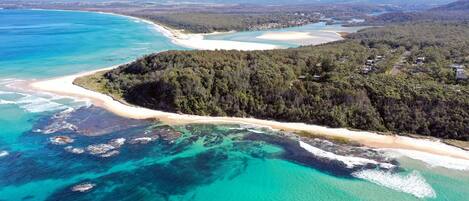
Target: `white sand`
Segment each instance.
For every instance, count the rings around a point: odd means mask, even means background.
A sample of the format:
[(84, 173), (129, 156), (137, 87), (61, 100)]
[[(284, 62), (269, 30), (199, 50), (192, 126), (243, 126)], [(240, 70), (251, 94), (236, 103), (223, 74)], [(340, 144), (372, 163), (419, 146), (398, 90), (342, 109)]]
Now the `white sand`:
[(157, 118), (165, 123), (173, 125), (177, 124), (194, 123), (225, 123), (246, 124), (270, 127), (274, 129), (281, 129), (291, 131), (308, 131), (320, 135), (342, 137), (358, 142), (369, 147), (384, 148), (394, 148), (424, 152), (430, 154), (437, 156), (439, 155), (463, 159), (469, 164), (469, 152), (459, 148), (447, 145), (443, 143), (436, 141), (417, 139), (407, 137), (387, 135), (380, 135), (375, 133), (363, 131), (356, 131), (340, 128), (330, 128), (322, 126), (312, 125), (301, 123), (291, 123), (281, 122), (251, 118), (217, 117), (190, 115), (185, 115), (160, 111), (134, 106), (124, 104), (115, 100), (109, 96), (82, 88), (73, 84), (73, 81), (78, 77), (95, 73), (96, 71), (89, 72), (36, 82), (30, 84), (31, 89), (67, 96), (90, 99), (94, 104), (121, 116), (130, 118), (139, 119)]
[(173, 43), (189, 48), (203, 50), (217, 50), (215, 49), (224, 50), (262, 50), (279, 49), (282, 47), (274, 45), (258, 43), (248, 42), (231, 41), (225, 40), (210, 40), (204, 39), (204, 36), (200, 34), (185, 34), (182, 39), (181, 35), (180, 37), (172, 39)]
[[(124, 16), (153, 25), (157, 31), (163, 33), (166, 37), (170, 38), (172, 42), (183, 47), (201, 50), (250, 50), (262, 50), (279, 49), (283, 47), (275, 45), (259, 43), (249, 42), (232, 41), (226, 40), (209, 40), (204, 38), (205, 35), (211, 35), (209, 34), (186, 34), (179, 30), (175, 30), (155, 23), (151, 21), (134, 17)], [(214, 34), (220, 34), (218, 33), (211, 33)]]
[(301, 45), (318, 45), (345, 39), (338, 33), (340, 31), (326, 30), (313, 30), (306, 32), (265, 32), (261, 35), (256, 37), (258, 39), (271, 41), (275, 41), (290, 42), (294, 44)]
[(296, 40), (303, 40), (316, 38), (318, 38), (314, 36), (307, 32), (268, 32), (261, 35), (256, 37), (256, 38), (260, 39), (271, 40), (285, 41)]
[[(73, 85), (73, 81), (78, 77), (92, 74), (101, 70), (97, 70), (79, 74), (31, 83), (29, 87), (36, 90), (72, 97), (89, 99), (96, 105), (108, 110), (120, 116), (137, 119), (141, 119), (156, 118), (168, 124), (199, 123), (227, 123), (246, 124), (270, 127), (274, 129), (281, 129), (291, 131), (308, 131), (320, 135), (342, 137), (353, 140), (370, 147), (383, 148), (391, 148), (424, 152), (436, 157), (443, 156), (460, 159), (469, 165), (469, 152), (437, 141), (423, 140), (399, 136), (381, 135), (375, 133), (362, 131), (353, 131), (346, 129), (338, 129), (300, 123), (290, 123), (250, 118), (218, 117), (214, 117), (190, 115), (184, 115), (159, 111), (140, 107), (127, 105), (117, 101), (106, 95), (92, 91)], [(175, 43), (187, 47), (197, 49), (209, 49), (207, 50), (220, 49), (255, 50), (271, 49), (278, 48), (277, 46), (264, 44), (232, 41), (210, 40), (204, 39), (202, 34), (184, 34), (179, 31), (169, 29), (146, 20), (133, 18), (151, 24), (159, 31), (169, 38)], [(298, 39), (300, 35), (291, 33), (289, 37)], [(115, 67), (111, 67), (103, 70), (108, 70)]]

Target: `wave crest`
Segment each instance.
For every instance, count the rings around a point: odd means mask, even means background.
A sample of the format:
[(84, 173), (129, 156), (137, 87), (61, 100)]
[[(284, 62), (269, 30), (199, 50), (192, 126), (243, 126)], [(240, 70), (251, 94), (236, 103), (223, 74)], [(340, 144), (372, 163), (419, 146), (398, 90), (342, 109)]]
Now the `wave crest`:
[(373, 164), (378, 166), (382, 168), (390, 169), (394, 167), (395, 167), (395, 165), (388, 163), (381, 163), (377, 161), (365, 158), (352, 156), (345, 156), (322, 150), (302, 141), (299, 141), (300, 147), (315, 155), (320, 157), (325, 158), (332, 160), (337, 160), (343, 162), (347, 167), (348, 168), (353, 168), (357, 166), (361, 166), (369, 164)]
[(411, 194), (412, 195), (419, 198), (436, 198), (436, 193), (432, 187), (427, 183), (424, 177), (422, 177), (418, 171), (413, 171), (407, 175), (394, 174), (390, 172), (386, 171), (372, 170), (364, 170), (352, 173), (352, 176), (369, 181), (376, 184), (398, 191)]

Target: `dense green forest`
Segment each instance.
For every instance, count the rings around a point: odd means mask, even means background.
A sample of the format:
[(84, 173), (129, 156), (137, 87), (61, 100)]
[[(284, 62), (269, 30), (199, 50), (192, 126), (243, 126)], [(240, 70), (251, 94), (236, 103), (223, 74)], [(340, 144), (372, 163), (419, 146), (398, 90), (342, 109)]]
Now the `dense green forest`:
[[(332, 127), (346, 127), (367, 130), (408, 133), (463, 140), (469, 140), (469, 91), (468, 80), (456, 79), (454, 70), (450, 68), (451, 64), (469, 65), (469, 25), (426, 23), (418, 23), (366, 29), (350, 35), (343, 41), (317, 46), (310, 46), (281, 50), (257, 51), (171, 51), (150, 55), (129, 64), (103, 74), (81, 82), (90, 87), (90, 83), (98, 87), (92, 87), (133, 104), (160, 110), (202, 115), (253, 117), (267, 119), (324, 125)], [(370, 71), (363, 72), (364, 67), (371, 67)], [(417, 61), (420, 57), (425, 57), (424, 61)]]
[(288, 27), (295, 26), (299, 26), (319, 21), (320, 15), (316, 14), (305, 14), (282, 12), (276, 13), (250, 14), (243, 13), (243, 14), (238, 13), (234, 14), (218, 13), (169, 13), (159, 14), (139, 15), (139, 17), (143, 17), (171, 27), (173, 28), (187, 30), (185, 31), (196, 33), (202, 33), (223, 32), (235, 30), (238, 31), (257, 30)]
[(146, 9), (142, 10), (120, 11), (112, 11), (118, 13), (147, 19), (172, 28), (185, 30), (186, 32), (197, 33), (226, 32), (224, 31), (245, 31), (260, 30), (298, 26), (316, 22), (321, 20), (325, 21), (332, 22), (331, 18), (345, 22), (352, 19), (361, 19), (366, 18), (368, 13), (387, 11), (395, 11), (396, 8), (386, 5), (361, 5), (348, 4), (320, 5), (312, 4), (309, 5), (240, 5), (194, 8), (183, 8), (164, 10)]

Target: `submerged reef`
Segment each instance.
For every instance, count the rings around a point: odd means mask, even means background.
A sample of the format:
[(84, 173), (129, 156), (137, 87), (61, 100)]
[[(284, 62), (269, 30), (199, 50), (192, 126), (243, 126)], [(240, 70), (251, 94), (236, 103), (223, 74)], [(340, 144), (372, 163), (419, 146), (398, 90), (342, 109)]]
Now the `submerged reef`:
[[(252, 161), (276, 159), (318, 170), (332, 176), (353, 179), (357, 179), (354, 173), (365, 170), (382, 170), (393, 174), (399, 171), (399, 164), (394, 160), (375, 150), (351, 143), (340, 143), (324, 139), (300, 136), (294, 133), (283, 132), (243, 125), (224, 124), (193, 124), (174, 126), (163, 125), (153, 120), (131, 120), (119, 117), (97, 107), (86, 107), (72, 111), (68, 111), (39, 119), (33, 129), (23, 136), (37, 144), (44, 144), (45, 149), (32, 153), (15, 153), (16, 160), (9, 161), (9, 165), (20, 167), (13, 170), (15, 177), (10, 177), (8, 182), (16, 184), (24, 183), (33, 179), (47, 179), (76, 177), (81, 179), (70, 181), (68, 186), (59, 189), (46, 200), (90, 200), (113, 200), (123, 197), (127, 199), (142, 199), (146, 197), (159, 197), (165, 201), (171, 196), (183, 195), (198, 186), (211, 184), (216, 181), (226, 179), (231, 180), (235, 179), (244, 173)], [(104, 132), (96, 132), (97, 127), (114, 124)], [(95, 122), (96, 119), (110, 121), (101, 125)], [(64, 126), (60, 129), (50, 130), (60, 124)], [(39, 159), (38, 155), (47, 155), (46, 159)], [(87, 124), (89, 118), (94, 119), (92, 124)], [(38, 133), (38, 129), (49, 132)], [(5, 176), (3, 171), (0, 171), (0, 176)]]

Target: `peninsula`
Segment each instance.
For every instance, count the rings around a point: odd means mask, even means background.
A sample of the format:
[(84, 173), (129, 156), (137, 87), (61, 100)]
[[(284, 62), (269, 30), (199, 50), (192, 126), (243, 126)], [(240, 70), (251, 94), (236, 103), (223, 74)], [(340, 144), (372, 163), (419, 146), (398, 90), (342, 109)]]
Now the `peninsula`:
[[(95, 103), (119, 115), (138, 119), (155, 118), (169, 124), (213, 122), (251, 124), (292, 131), (306, 131), (315, 134), (347, 138), (371, 147), (388, 148), (398, 148), (454, 157), (462, 159), (469, 159), (466, 151), (437, 142), (428, 141), (416, 142), (410, 138), (341, 129), (345, 127), (363, 130), (418, 134), (450, 139), (467, 140), (467, 118), (468, 97), (463, 95), (469, 93), (466, 80), (456, 79), (449, 64), (461, 59), (459, 54), (449, 55), (449, 59), (436, 56), (440, 52), (431, 52), (434, 46), (449, 52), (464, 52), (469, 27), (450, 24), (438, 24), (420, 23), (369, 29), (347, 36), (348, 40), (324, 45), (280, 50), (258, 51), (170, 51), (147, 56), (136, 61), (119, 67), (33, 83), (32, 88), (60, 94), (91, 99)], [(425, 60), (425, 65), (413, 63), (419, 57), (425, 56), (434, 53), (434, 58)], [(414, 35), (416, 29), (421, 35)], [(334, 127), (329, 128), (312, 124)], [(444, 64), (428, 68), (439, 63)]]

